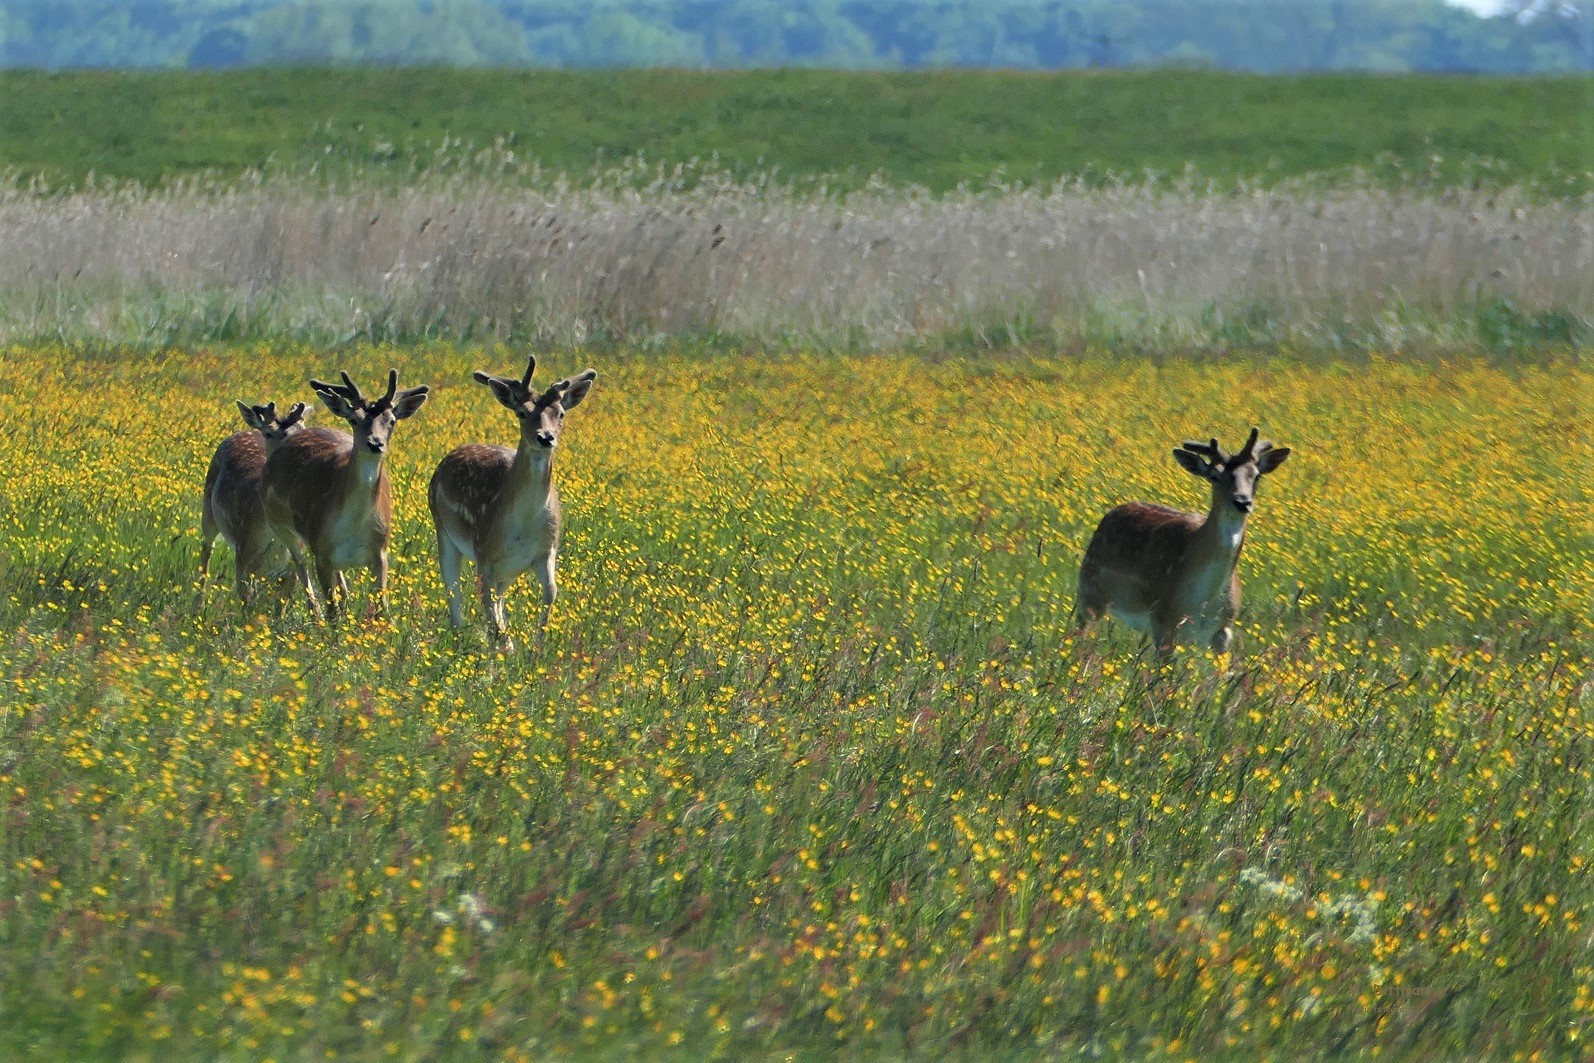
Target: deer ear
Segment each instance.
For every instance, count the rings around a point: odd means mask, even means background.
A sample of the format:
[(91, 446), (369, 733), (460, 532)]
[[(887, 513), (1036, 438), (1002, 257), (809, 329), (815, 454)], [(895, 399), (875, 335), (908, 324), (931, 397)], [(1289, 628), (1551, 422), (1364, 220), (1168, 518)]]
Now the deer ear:
[(318, 382), (312, 381), (311, 384), (318, 396), (331, 413), (340, 418), (345, 419), (351, 418), (355, 412), (355, 408), (341, 392), (328, 385), (317, 386)]
[(1268, 447), (1257, 457), (1257, 463), (1260, 475), (1273, 472), (1287, 459), (1291, 452), (1290, 448), (1284, 447)]
[(572, 378), (567, 379), (568, 386), (561, 398), (561, 405), (567, 410), (571, 409), (585, 399), (595, 381), (596, 371), (592, 369), (588, 369)]
[(429, 386), (422, 385), (417, 387), (406, 389), (398, 394), (392, 408), (396, 419), (405, 419), (417, 412), (426, 401), (429, 393)]
[(516, 390), (513, 382), (479, 370), (473, 373), (473, 378), (478, 382), (488, 386), (501, 404), (512, 410), (518, 410), (520, 405), (516, 398)]
[(1204, 479), (1212, 479), (1212, 466), (1203, 456), (1181, 449), (1176, 448), (1172, 452), (1174, 458), (1178, 464), (1191, 474)]
[(237, 406), (245, 422), (250, 428), (261, 429), (262, 425), (253, 408), (239, 400), (235, 400)]

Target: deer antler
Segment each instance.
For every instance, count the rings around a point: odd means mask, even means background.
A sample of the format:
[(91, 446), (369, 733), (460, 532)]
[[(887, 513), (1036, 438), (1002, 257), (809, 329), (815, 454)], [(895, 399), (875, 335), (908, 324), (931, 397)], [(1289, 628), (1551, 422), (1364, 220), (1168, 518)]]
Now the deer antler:
[(1239, 453), (1239, 457), (1245, 460), (1253, 458), (1255, 454), (1255, 449), (1259, 436), (1259, 427), (1253, 426), (1245, 445)]
[(345, 395), (361, 406), (367, 405), (367, 400), (363, 394), (346, 371), (340, 369), (340, 374), (344, 383), (342, 390)]
[(1209, 443), (1204, 444), (1196, 441), (1186, 441), (1181, 445), (1181, 449), (1197, 454), (1207, 459), (1210, 464), (1216, 465), (1224, 463), (1227, 459), (1216, 438), (1211, 438)]
[(528, 391), (532, 377), (536, 367), (536, 356), (533, 354), (529, 356), (526, 370), (521, 382), (521, 387)]
[(396, 369), (390, 368), (388, 380), (388, 385), (386, 393), (379, 402), (381, 406), (386, 407), (391, 405), (397, 389), (398, 375)]

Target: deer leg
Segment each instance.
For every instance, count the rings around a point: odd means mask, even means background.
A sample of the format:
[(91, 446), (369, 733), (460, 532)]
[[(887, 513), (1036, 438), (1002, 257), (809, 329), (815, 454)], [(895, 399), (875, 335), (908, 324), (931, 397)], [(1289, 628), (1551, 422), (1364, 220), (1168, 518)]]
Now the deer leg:
[(462, 552), (440, 529), (437, 534), (439, 566), (452, 627), (459, 628), (463, 622), (460, 585)]
[(206, 503), (203, 508), (201, 530), (201, 551), (199, 565), (199, 570), (202, 581), (208, 580), (210, 563), (215, 539), (219, 533), (219, 529), (213, 515), (207, 498)]
[(347, 584), (341, 572), (332, 566), (330, 561), (316, 558), (316, 574), (324, 595), (325, 618), (329, 622), (335, 622), (346, 605), (348, 594)]
[(389, 555), (387, 548), (383, 548), (378, 551), (375, 562), (371, 568), (372, 574), (376, 584), (375, 614), (379, 617), (385, 617), (388, 605)]
[(1165, 664), (1173, 657), (1177, 641), (1178, 625), (1157, 625), (1152, 632), (1153, 659), (1159, 666)]
[(235, 591), (243, 609), (249, 610), (257, 593), (273, 543), (271, 539), (255, 535), (245, 535), (239, 542), (235, 551), (235, 568), (234, 579)]
[(544, 635), (551, 615), (551, 610), (557, 596), (556, 565), (557, 551), (550, 550), (547, 554), (533, 561), (532, 569), (542, 588), (543, 606), (537, 634), (539, 645)]
[(507, 587), (486, 573), (482, 573), (479, 580), (479, 590), (482, 609), (487, 621), (490, 639), (494, 646), (506, 652), (513, 652), (514, 646), (512, 639), (507, 635), (507, 619), (504, 599)]
[(307, 547), (303, 540), (296, 535), (286, 537), (285, 544), (290, 554), (297, 579), (306, 595), (312, 615), (318, 620), (324, 618), (316, 586), (309, 564), (306, 558)]
[(236, 594), (243, 608), (247, 611), (251, 605), (252, 593), (251, 569), (249, 563), (241, 556), (236, 559), (234, 581)]

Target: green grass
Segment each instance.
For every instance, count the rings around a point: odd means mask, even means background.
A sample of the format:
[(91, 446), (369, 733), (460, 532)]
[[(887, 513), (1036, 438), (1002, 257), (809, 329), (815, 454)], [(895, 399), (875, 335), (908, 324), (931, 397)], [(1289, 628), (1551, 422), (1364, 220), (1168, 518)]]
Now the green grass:
[[(1591, 375), (1571, 362), (1316, 363), (1274, 356), (1157, 362), (1101, 354), (1048, 360), (546, 355), (543, 380), (597, 362), (599, 384), (568, 422), (557, 471), (569, 519), (559, 604), (543, 650), (494, 657), (479, 632), (447, 630), (424, 499), (426, 475), (449, 446), (514, 433), (469, 369), (511, 370), (519, 352), (442, 347), (342, 351), (260, 345), (155, 351), (13, 347), (0, 352), (0, 391), (30, 426), (0, 437), (0, 871), (0, 1058), (200, 1060), (887, 1059), (1575, 1059), (1594, 1037), (1594, 745), (1586, 605), (1594, 584), (1582, 430)], [(394, 435), (394, 595), (389, 617), (334, 626), (242, 616), (226, 591), (193, 586), (199, 485), (212, 447), (237, 425), (230, 398), (303, 397), (305, 375), (346, 367), (365, 382), (390, 365), (437, 390)], [(1263, 486), (1244, 550), (1243, 654), (1225, 672), (1198, 653), (1156, 677), (1121, 628), (1073, 637), (1068, 620), (1080, 548), (1106, 506), (1134, 497), (1198, 506), (1203, 488), (1166, 458), (1169, 440), (1235, 433), (1254, 420), (1294, 454)], [(510, 621), (524, 642), (532, 591), (513, 594)]]
[(1594, 149), (1589, 79), (1326, 75), (1280, 77), (1194, 72), (1024, 74), (995, 72), (847, 73), (812, 71), (745, 72), (258, 69), (225, 73), (0, 73), (0, 166), (70, 184), (93, 174), (148, 182), (209, 169), (227, 174), (258, 167), (407, 170), (432, 163), (446, 138), (483, 148), (502, 138), (519, 156), (558, 171), (583, 172), (638, 156), (664, 165), (711, 158), (740, 176), (773, 172), (793, 180), (833, 174), (844, 188), (875, 174), (940, 190), (1001, 174), (1012, 181), (1045, 182), (1081, 174), (1182, 175), (1188, 166), (1201, 178), (1267, 180), (1363, 167), (1385, 178), (1539, 184), (1555, 194), (1584, 191)]

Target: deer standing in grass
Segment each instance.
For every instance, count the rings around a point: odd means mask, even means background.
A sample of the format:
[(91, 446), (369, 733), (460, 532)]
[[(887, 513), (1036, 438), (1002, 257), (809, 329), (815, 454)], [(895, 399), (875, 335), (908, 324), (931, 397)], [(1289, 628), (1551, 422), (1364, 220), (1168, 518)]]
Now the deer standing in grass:
[(254, 577), (262, 573), (276, 543), (266, 523), (262, 503), (262, 479), (268, 456), (288, 437), (302, 430), (306, 404), (297, 403), (279, 419), (274, 402), (251, 406), (237, 400), (237, 406), (250, 430), (236, 432), (219, 444), (211, 460), (205, 480), (202, 507), (200, 573), (202, 581), (208, 580), (215, 537), (222, 536), (235, 553), (235, 591), (246, 609), (253, 598)]
[(585, 399), (597, 375), (592, 369), (554, 383), (539, 394), (530, 385), (537, 361), (532, 355), (521, 380), (476, 371), (472, 376), (520, 419), (518, 447), (467, 443), (444, 456), (430, 482), (428, 496), (436, 531), (441, 572), (453, 627), (463, 624), (460, 586), (461, 564), (466, 558), (476, 563), (481, 604), (494, 642), (512, 652), (514, 642), (508, 637), (504, 597), (510, 585), (524, 573), (532, 570), (542, 586), (543, 607), (537, 637), (545, 630), (557, 592), (556, 569), (562, 514), (552, 474), (553, 457), (567, 412)]
[(396, 422), (412, 416), (425, 402), (430, 388), (423, 386), (397, 390), (397, 370), (390, 370), (386, 395), (369, 401), (344, 371), (342, 386), (313, 380), (309, 383), (330, 412), (349, 423), (354, 435), (321, 428), (306, 430), (285, 441), (268, 458), (264, 478), (264, 511), (272, 533), (288, 548), (313, 612), (331, 619), (345, 606), (349, 591), (342, 571), (355, 566), (367, 567), (375, 579), (378, 609), (385, 607), (388, 576), (388, 548), (391, 520), (391, 490), (384, 460)]
[(1244, 448), (1232, 455), (1225, 454), (1214, 437), (1209, 443), (1185, 442), (1172, 456), (1186, 471), (1210, 482), (1212, 498), (1207, 516), (1143, 502), (1131, 502), (1115, 507), (1104, 516), (1087, 547), (1080, 571), (1075, 620), (1081, 628), (1107, 612), (1132, 628), (1150, 634), (1159, 657), (1166, 657), (1178, 642), (1205, 644), (1220, 656), (1230, 648), (1241, 595), (1237, 564), (1259, 477), (1279, 468), (1291, 451), (1258, 439), (1259, 431), (1253, 427)]

